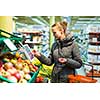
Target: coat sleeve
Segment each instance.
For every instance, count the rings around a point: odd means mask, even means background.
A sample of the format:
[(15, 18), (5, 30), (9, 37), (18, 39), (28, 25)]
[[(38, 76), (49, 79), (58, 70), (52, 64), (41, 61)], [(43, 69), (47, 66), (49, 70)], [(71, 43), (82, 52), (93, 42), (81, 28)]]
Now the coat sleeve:
[(72, 59), (68, 58), (67, 59), (67, 65), (72, 68), (80, 68), (82, 66), (82, 62), (79, 49), (78, 45), (75, 43), (73, 43), (72, 52)]
[(42, 53), (40, 57), (37, 57), (41, 63), (45, 64), (46, 65), (51, 66), (54, 62), (52, 55), (52, 53), (49, 53), (51, 54), (47, 57), (45, 57)]
[(51, 51), (51, 52), (48, 57), (47, 57), (42, 54), (41, 55), (40, 57), (37, 57), (41, 63), (45, 64), (46, 65), (51, 66), (54, 62), (53, 53), (53, 49), (52, 51), (53, 47), (53, 45)]

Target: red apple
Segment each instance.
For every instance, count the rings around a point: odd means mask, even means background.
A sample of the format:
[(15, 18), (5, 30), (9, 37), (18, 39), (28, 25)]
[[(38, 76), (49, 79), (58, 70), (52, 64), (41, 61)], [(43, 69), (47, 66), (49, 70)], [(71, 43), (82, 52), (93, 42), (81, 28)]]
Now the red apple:
[(19, 74), (18, 72), (13, 75), (13, 76), (17, 78), (17, 80), (20, 80), (21, 78), (20, 72)]
[(43, 82), (44, 78), (41, 76), (39, 76), (40, 82)]
[(12, 75), (13, 75), (18, 71), (14, 68), (6, 70)]
[(10, 62), (8, 62), (4, 64), (5, 71), (6, 70), (12, 68), (13, 68), (13, 64)]
[(34, 65), (33, 64), (33, 67), (37, 72), (38, 68), (38, 67)]
[(22, 58), (20, 56), (17, 61), (19, 62), (23, 62)]
[(1, 74), (3, 71), (5, 71), (2, 66), (0, 69)]
[(4, 62), (0, 61), (0, 69), (2, 67), (3, 63)]
[(29, 64), (29, 67), (32, 72), (36, 72), (36, 70), (34, 69), (32, 64)]
[(19, 71), (19, 73), (22, 79), (24, 76), (24, 72), (23, 71)]
[(34, 65), (31, 64), (28, 66), (33, 67), (37, 72), (38, 68), (38, 67)]
[(16, 77), (12, 76), (9, 76), (8, 79), (13, 82), (17, 83), (17, 81), (18, 81)]
[(40, 81), (39, 77), (37, 77), (35, 81), (37, 82), (35, 83), (39, 83)]

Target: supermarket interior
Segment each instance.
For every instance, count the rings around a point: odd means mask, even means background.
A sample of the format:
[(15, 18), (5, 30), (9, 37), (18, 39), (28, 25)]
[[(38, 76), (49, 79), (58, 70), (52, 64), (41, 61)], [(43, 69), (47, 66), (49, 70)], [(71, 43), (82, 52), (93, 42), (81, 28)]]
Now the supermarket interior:
[[(74, 74), (66, 75), (66, 78), (68, 78), (68, 83), (100, 83), (100, 16), (0, 16), (0, 83), (52, 83), (51, 80), (52, 74), (52, 70), (54, 70), (55, 62), (51, 65), (47, 65), (41, 61), (46, 58), (41, 59), (40, 61), (36, 56), (35, 57), (33, 52), (38, 52), (48, 58), (48, 57), (51, 52), (52, 46), (53, 44), (56, 40), (53, 33), (52, 29), (52, 25), (55, 25), (55, 23), (62, 22), (67, 22), (67, 32), (72, 34), (73, 36), (74, 42), (78, 45), (82, 62), (82, 65), (79, 69), (78, 67), (74, 68), (74, 64), (73, 63), (73, 68), (76, 72)], [(65, 52), (69, 53), (68, 48), (63, 50), (65, 50), (63, 54), (67, 54)], [(56, 83), (63, 83), (63, 81), (61, 82), (56, 81)], [(67, 70), (70, 71), (71, 67)], [(57, 51), (53, 52), (54, 54)], [(68, 67), (68, 65), (65, 66)]]

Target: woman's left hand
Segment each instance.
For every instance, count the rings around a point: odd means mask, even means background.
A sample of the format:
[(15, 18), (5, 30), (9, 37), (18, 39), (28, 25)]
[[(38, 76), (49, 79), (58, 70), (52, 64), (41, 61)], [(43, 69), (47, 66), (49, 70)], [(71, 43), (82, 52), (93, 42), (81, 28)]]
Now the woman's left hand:
[(63, 58), (59, 58), (58, 61), (63, 64), (67, 62), (67, 59)]

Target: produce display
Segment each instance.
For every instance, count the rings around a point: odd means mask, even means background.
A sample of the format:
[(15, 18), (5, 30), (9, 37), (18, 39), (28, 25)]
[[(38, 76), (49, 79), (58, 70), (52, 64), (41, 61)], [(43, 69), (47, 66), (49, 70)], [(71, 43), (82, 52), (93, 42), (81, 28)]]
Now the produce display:
[(54, 65), (50, 66), (48, 66), (44, 64), (42, 64), (35, 56), (32, 62), (34, 64), (39, 66), (43, 66), (42, 67), (39, 72), (38, 76), (40, 76), (44, 78), (45, 80), (45, 78), (49, 80), (51, 79), (51, 75), (52, 71)]
[[(25, 52), (28, 51), (27, 55), (28, 54), (29, 56), (29, 52), (27, 48), (23, 48), (22, 39), (23, 38), (20, 38), (5, 31), (1, 30), (0, 29), (0, 33), (2, 32), (6, 34), (6, 35), (4, 35), (0, 34), (0, 43), (2, 44), (0, 48), (0, 83), (43, 83), (48, 82), (49, 79), (50, 81), (51, 76), (51, 72), (53, 67), (51, 66), (47, 66), (41, 63), (38, 59), (34, 57), (32, 59), (34, 60), (30, 60), (26, 54)], [(14, 45), (15, 45), (17, 49), (16, 51), (14, 50), (15, 51), (10, 50), (10, 46), (9, 49), (6, 43), (6, 46), (4, 40), (8, 39), (7, 35), (11, 35), (9, 37), (9, 38)]]
[[(39, 67), (30, 62), (28, 59), (22, 59), (24, 58), (23, 55), (18, 52), (17, 52), (14, 54), (13, 54), (10, 52), (0, 55), (0, 79), (1, 81), (0, 82), (2, 83), (6, 81), (3, 80), (7, 79), (6, 82), (7, 82), (11, 81), (13, 84), (13, 82), (16, 83), (27, 83), (32, 77), (39, 69)], [(8, 80), (10, 81), (7, 81)], [(31, 81), (32, 83), (32, 80)]]

